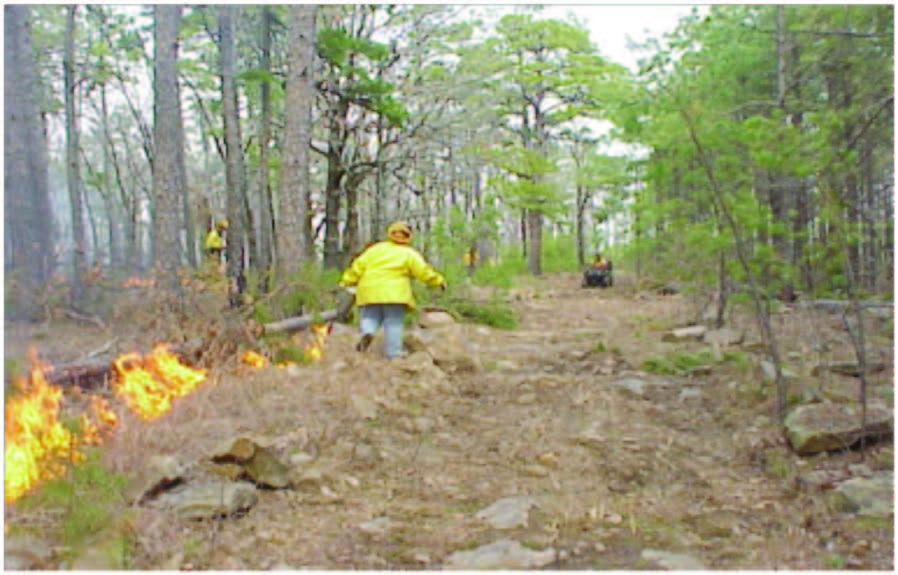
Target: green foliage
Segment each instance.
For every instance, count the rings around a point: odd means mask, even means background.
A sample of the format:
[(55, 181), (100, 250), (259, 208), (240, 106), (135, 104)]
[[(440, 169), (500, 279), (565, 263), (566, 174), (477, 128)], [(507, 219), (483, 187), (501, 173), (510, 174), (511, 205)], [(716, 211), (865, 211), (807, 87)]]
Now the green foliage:
[(279, 363), (290, 362), (300, 365), (308, 365), (311, 361), (304, 349), (297, 345), (283, 344), (275, 348), (272, 357), (272, 363), (277, 364)]
[(4, 371), (6, 380), (10, 380), (25, 373), (18, 358), (8, 356), (4, 358)]
[(749, 361), (744, 354), (737, 352), (724, 352), (719, 363), (714, 358), (714, 354), (709, 350), (705, 349), (695, 353), (681, 352), (669, 352), (662, 357), (649, 358), (643, 361), (641, 368), (646, 372), (664, 375), (682, 375), (697, 367), (706, 366), (712, 366), (718, 364), (732, 363), (740, 370), (745, 369)]
[[(329, 66), (335, 76), (342, 78), (341, 87), (342, 94), (340, 98), (356, 104), (373, 112), (384, 118), (391, 127), (401, 127), (410, 115), (406, 106), (394, 97), (395, 85), (383, 79), (379, 74), (372, 76), (371, 68), (384, 63), (392, 54), (388, 45), (367, 38), (355, 35), (343, 27), (326, 26), (318, 29), (316, 43), (319, 55)], [(362, 56), (369, 62), (364, 65), (357, 56)]]
[(67, 476), (41, 484), (35, 491), (24, 496), (17, 504), (23, 509), (49, 509), (62, 511), (60, 528), (65, 541), (69, 545), (76, 545), (110, 527), (115, 520), (120, 520), (125, 508), (125, 499), (123, 493), (129, 481), (124, 475), (112, 473), (102, 464), (99, 451), (93, 450), (87, 452), (87, 460), (69, 467)]
[[(844, 248), (873, 240), (856, 226), (838, 225), (861, 193), (853, 183), (858, 177), (891, 178), (889, 172), (862, 162), (851, 126), (863, 120), (882, 94), (893, 94), (891, 75), (881, 71), (893, 69), (893, 55), (869, 44), (848, 46), (826, 31), (861, 25), (892, 35), (892, 25), (878, 19), (884, 15), (878, 8), (860, 7), (839, 11), (817, 6), (788, 6), (783, 11), (787, 40), (794, 51), (784, 61), (785, 103), (774, 101), (779, 89), (777, 38), (758, 31), (777, 29), (778, 8), (771, 6), (719, 6), (709, 9), (709, 18), (685, 17), (675, 32), (646, 46), (655, 53), (643, 61), (638, 96), (631, 111), (622, 113), (619, 136), (654, 148), (645, 166), (645, 186), (633, 206), (638, 239), (626, 254), (652, 275), (663, 273), (707, 284), (715, 280), (713, 266), (697, 266), (722, 256), (735, 263), (735, 239), (742, 239), (748, 266), (730, 265), (727, 272), (740, 283), (751, 273), (766, 294), (779, 289), (786, 282), (800, 282), (810, 275), (796, 268), (800, 264), (815, 272), (814, 290), (846, 288)], [(866, 134), (869, 153), (878, 157), (881, 149), (884, 165), (893, 162), (893, 127), (885, 125)], [(797, 225), (797, 200), (802, 195), (817, 225), (832, 225), (836, 234), (828, 239), (829, 249), (808, 224)], [(814, 40), (790, 35), (796, 29), (819, 30), (822, 36)], [(786, 207), (780, 220), (774, 219), (773, 200), (782, 195)], [(793, 244), (804, 251), (794, 261), (790, 250)], [(803, 80), (800, 91), (790, 87), (799, 75)], [(796, 110), (809, 110), (803, 118), (788, 115)], [(772, 238), (782, 242), (786, 249), (774, 249)], [(840, 68), (845, 57), (853, 63)]]
[(483, 286), (494, 286), (499, 288), (506, 289), (513, 287), (516, 283), (516, 278), (525, 274), (527, 270), (526, 264), (518, 249), (516, 254), (510, 254), (500, 258), (499, 262), (492, 262), (484, 264), (477, 268), (471, 278), (474, 285)]
[(576, 255), (576, 240), (573, 236), (567, 235), (559, 235), (556, 237), (544, 237), (542, 249), (543, 265), (544, 272), (549, 273), (555, 273), (578, 272), (580, 267)]
[(253, 311), (252, 316), (255, 321), (265, 323), (302, 314), (314, 313), (333, 308), (335, 304), (334, 297), (341, 274), (341, 270), (322, 270), (314, 264), (307, 264), (297, 273), (290, 277), (278, 288), (273, 288), (268, 296), (259, 290), (261, 278), (259, 271), (247, 271), (247, 294), (252, 298)]
[(512, 307), (501, 299), (497, 299), (489, 302), (474, 302), (467, 300), (459, 300), (453, 301), (447, 306), (449, 310), (474, 323), (507, 330), (515, 329), (518, 325), (518, 316)]

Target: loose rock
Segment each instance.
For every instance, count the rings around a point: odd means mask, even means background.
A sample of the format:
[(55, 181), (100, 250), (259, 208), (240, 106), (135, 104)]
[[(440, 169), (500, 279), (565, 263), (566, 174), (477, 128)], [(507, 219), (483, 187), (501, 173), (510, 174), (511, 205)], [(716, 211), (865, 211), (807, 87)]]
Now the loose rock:
[(253, 439), (246, 437), (237, 437), (239, 438), (229, 440), (214, 450), (210, 458), (213, 461), (219, 463), (234, 463), (243, 464), (249, 461), (254, 454), (258, 445)]
[(723, 328), (710, 331), (704, 334), (703, 340), (707, 343), (715, 343), (722, 348), (741, 344), (744, 339), (744, 333), (730, 328)]
[(829, 494), (829, 503), (831, 508), (838, 512), (848, 512), (860, 515), (887, 518), (893, 515), (894, 507), (893, 472), (882, 472), (875, 474), (870, 478), (858, 477), (848, 480), (841, 484)]
[(644, 549), (641, 554), (642, 558), (654, 562), (668, 570), (705, 570), (706, 568), (700, 561), (687, 554), (674, 553), (662, 550)]
[(289, 482), (288, 478), (289, 472), (289, 468), (282, 463), (272, 454), (267, 450), (262, 448), (258, 448), (251, 459), (244, 465), (244, 469), (247, 475), (254, 481), (263, 486), (278, 489), (286, 488)]
[(492, 543), (467, 551), (456, 551), (448, 557), (444, 568), (456, 570), (482, 570), (493, 569), (526, 570), (539, 568), (551, 564), (555, 559), (555, 549), (549, 548), (541, 551), (537, 551), (525, 548), (517, 541), (510, 539), (501, 539)]
[(696, 325), (672, 330), (664, 334), (662, 337), (663, 342), (675, 343), (687, 341), (702, 341), (707, 331), (707, 327), (700, 325)]
[(480, 360), (473, 348), (468, 342), (462, 326), (455, 323), (436, 325), (428, 329), (419, 331), (416, 335), (422, 340), (437, 366), (448, 374), (467, 372), (481, 372), (482, 368)]
[(858, 442), (863, 436), (876, 437), (891, 433), (893, 425), (891, 411), (881, 405), (874, 404), (868, 405), (865, 429), (862, 431), (860, 424), (860, 412), (858, 406), (831, 404), (816, 404), (797, 407), (786, 416), (784, 423), (787, 437), (797, 454), (804, 455), (847, 448)]
[[(269, 450), (261, 446), (254, 440), (247, 437), (240, 437), (225, 444), (215, 451), (211, 459), (216, 463), (225, 464), (230, 464), (229, 469), (234, 465), (239, 465), (249, 478), (262, 486), (278, 489), (287, 487), (289, 468), (278, 460)], [(237, 478), (228, 474), (231, 479)]]
[(685, 388), (680, 391), (678, 398), (679, 400), (684, 401), (689, 399), (700, 398), (702, 394), (701, 390), (693, 388)]
[(161, 492), (182, 482), (187, 467), (175, 456), (153, 456), (148, 459), (146, 468), (131, 479), (125, 491), (126, 499), (130, 502), (137, 502), (142, 503), (157, 496)]
[(377, 535), (384, 534), (396, 524), (387, 517), (380, 517), (370, 521), (366, 522), (359, 525), (359, 530), (370, 535)]
[(526, 527), (528, 523), (529, 510), (536, 505), (533, 500), (527, 497), (510, 497), (498, 501), (481, 511), (477, 513), (476, 517), (487, 522), (493, 527), (499, 529), (509, 529), (519, 527)]
[(419, 326), (425, 329), (432, 329), (436, 327), (456, 324), (455, 320), (452, 316), (445, 312), (425, 312), (420, 314), (418, 321)]
[(634, 396), (641, 398), (644, 396), (645, 388), (645, 382), (642, 380), (634, 378), (623, 378), (615, 383), (623, 390)]
[(157, 499), (154, 505), (159, 508), (172, 511), (182, 518), (189, 519), (198, 519), (213, 518), (222, 516), (226, 517), (250, 508), (258, 501), (258, 495), (255, 487), (246, 483), (200, 483), (190, 484), (177, 490), (165, 493)]

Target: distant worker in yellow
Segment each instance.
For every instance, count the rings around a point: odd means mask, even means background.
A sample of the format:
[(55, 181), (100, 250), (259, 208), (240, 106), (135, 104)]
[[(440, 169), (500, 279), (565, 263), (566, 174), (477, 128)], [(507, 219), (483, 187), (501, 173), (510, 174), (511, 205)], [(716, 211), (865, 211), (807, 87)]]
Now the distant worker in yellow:
[(226, 246), (225, 238), (229, 223), (227, 219), (223, 219), (218, 221), (213, 228), (209, 230), (205, 238), (203, 247), (207, 262), (213, 269), (219, 269), (222, 262), (222, 255)]
[(608, 267), (608, 262), (600, 253), (596, 253), (593, 260), (593, 267), (596, 269), (604, 269)]
[(446, 285), (444, 277), (425, 261), (424, 257), (410, 245), (412, 233), (408, 225), (402, 222), (395, 222), (388, 227), (387, 240), (374, 243), (354, 259), (340, 280), (343, 286), (356, 288), (355, 295), (360, 314), (360, 326), (361, 338), (357, 345), (357, 351), (365, 351), (370, 345), (377, 331), (383, 326), (384, 332), (384, 353), (390, 360), (402, 356), (404, 318), (407, 309), (414, 309), (415, 305), (411, 283), (412, 277), (432, 287), (439, 287), (444, 290)]
[(464, 266), (466, 267), (469, 274), (474, 272), (478, 262), (478, 254), (476, 246), (472, 246), (466, 250), (462, 258)]

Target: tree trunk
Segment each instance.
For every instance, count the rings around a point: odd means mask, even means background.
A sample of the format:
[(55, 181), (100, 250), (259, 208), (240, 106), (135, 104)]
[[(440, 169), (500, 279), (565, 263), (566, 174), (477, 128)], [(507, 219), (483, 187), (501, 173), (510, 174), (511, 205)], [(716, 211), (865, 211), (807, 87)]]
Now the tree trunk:
[[(785, 5), (777, 5), (777, 12), (777, 104), (785, 117), (787, 117), (786, 100), (786, 60)], [(778, 275), (781, 280), (782, 298), (786, 301), (792, 301), (794, 292), (791, 276), (788, 266), (792, 260), (786, 236), (777, 227), (772, 235), (772, 239), (778, 259)], [(774, 224), (781, 224), (782, 229), (788, 229), (787, 215), (789, 195), (789, 188), (787, 184), (787, 177), (781, 174), (772, 178), (769, 199)]]
[[(109, 234), (110, 250), (110, 265), (115, 269), (122, 267), (122, 229), (120, 223), (120, 216), (121, 212), (116, 204), (111, 175), (114, 171), (120, 186), (120, 181), (114, 147), (109, 135), (108, 108), (106, 89), (105, 83), (100, 86), (101, 102), (101, 123), (104, 141), (103, 146), (103, 184), (110, 226)], [(124, 200), (125, 195), (123, 191), (120, 197)]]
[[(6, 5), (5, 9), (4, 138), (5, 175), (4, 179), (5, 231), (5, 269), (23, 272), (22, 312), (33, 317), (36, 311), (34, 304), (34, 293), (49, 276), (52, 269), (52, 216), (48, 187), (48, 169), (46, 144), (38, 102), (36, 67), (31, 41), (31, 30), (28, 5)], [(7, 316), (14, 312), (7, 308)]]
[(585, 265), (585, 237), (584, 228), (585, 208), (588, 200), (585, 191), (579, 184), (576, 188), (575, 226), (576, 232), (577, 253), (578, 265), (582, 267)]
[(531, 274), (535, 276), (542, 276), (541, 258), (542, 236), (543, 216), (542, 212), (534, 209), (528, 209), (527, 230), (529, 233), (529, 240), (528, 267)]
[(346, 222), (343, 246), (343, 260), (342, 264), (357, 250), (361, 243), (359, 239), (360, 233), (358, 201), (359, 197), (359, 188), (367, 175), (367, 171), (357, 171), (347, 176), (346, 187)]
[(341, 99), (331, 111), (332, 115), (330, 122), (327, 156), (328, 163), (325, 196), (325, 229), (324, 252), (324, 267), (329, 270), (340, 266), (339, 247), (339, 216), (342, 200), (342, 183), (345, 176), (345, 168), (343, 164), (343, 155), (346, 145), (347, 133), (345, 127), (350, 105), (348, 100)]
[(226, 156), (226, 209), (229, 225), (226, 246), (228, 276), (231, 280), (231, 305), (235, 306), (242, 287), (241, 280), (243, 276), (244, 252), (246, 241), (247, 220), (244, 203), (245, 195), (244, 168), (242, 141), (240, 134), (238, 100), (236, 84), (235, 26), (232, 5), (223, 4), (219, 6), (222, 107)]
[(311, 230), (303, 229), (310, 196), (309, 147), (311, 132), (311, 110), (315, 99), (314, 82), (314, 55), (316, 5), (292, 5), (291, 10), (289, 62), (286, 87), (282, 182), (279, 196), (280, 208), (276, 224), (278, 232), (276, 236), (279, 273), (282, 277), (292, 275), (301, 268), (304, 252), (314, 248)]
[(182, 7), (175, 5), (155, 5), (154, 108), (153, 203), (153, 259), (162, 276), (158, 284), (177, 296), (180, 304), (182, 292), (176, 271), (181, 262), (181, 197), (183, 193), (179, 162), (179, 146), (184, 141), (178, 134), (178, 128), (181, 124), (181, 110), (177, 87), (178, 31)]
[[(259, 178), (261, 201), (259, 237), (259, 253), (260, 257), (259, 266), (262, 272), (262, 278), (260, 288), (263, 294), (268, 291), (268, 283), (267, 279), (270, 273), (273, 259), (272, 245), (273, 231), (273, 212), (268, 153), (268, 149), (271, 138), (271, 88), (267, 79), (261, 83), (261, 108)], [(262, 13), (261, 68), (264, 74), (271, 74), (271, 9), (267, 6), (263, 6)]]
[[(185, 248), (188, 264), (194, 269), (198, 268), (196, 227), (193, 225), (194, 217), (192, 212), (193, 202), (187, 175), (185, 141), (183, 121), (183, 116), (179, 112), (177, 129), (178, 141), (178, 161), (179, 188), (182, 192), (182, 205), (185, 234)], [(176, 83), (177, 100), (180, 108), (181, 97), (180, 92), (180, 84)]]
[(83, 281), (86, 274), (84, 245), (83, 198), (79, 158), (79, 134), (75, 105), (77, 82), (75, 75), (75, 45), (74, 40), (77, 5), (70, 5), (67, 9), (67, 15), (64, 44), (64, 77), (66, 136), (67, 178), (70, 199), (72, 234), (72, 261), (73, 265), (72, 296), (74, 301), (81, 301), (85, 295)]

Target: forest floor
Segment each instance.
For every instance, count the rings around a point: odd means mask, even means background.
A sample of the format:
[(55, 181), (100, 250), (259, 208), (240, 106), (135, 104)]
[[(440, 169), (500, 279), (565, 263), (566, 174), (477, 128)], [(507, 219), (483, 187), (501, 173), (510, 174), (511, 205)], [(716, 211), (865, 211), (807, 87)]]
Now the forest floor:
[[(688, 354), (707, 358), (707, 343), (663, 343), (664, 331), (684, 325), (695, 310), (686, 297), (637, 293), (623, 282), (608, 290), (582, 289), (575, 274), (542, 277), (517, 290), (520, 327), (508, 331), (467, 324), (463, 328), (484, 369), (479, 373), (453, 374), (444, 385), (413, 384), (400, 364), (383, 361), (377, 352), (357, 354), (353, 332), (338, 330), (328, 339), (323, 360), (298, 369), (249, 369), (221, 374), (177, 403), (162, 419), (149, 423), (124, 415), (116, 432), (103, 447), (105, 462), (118, 473), (134, 473), (153, 455), (175, 455), (186, 462), (206, 457), (225, 440), (242, 435), (266, 439), (281, 459), (302, 468), (314, 489), (259, 490), (257, 503), (243, 516), (200, 522), (180, 520), (153, 508), (135, 508), (130, 568), (235, 569), (432, 569), (497, 565), (562, 569), (894, 569), (894, 521), (830, 512), (823, 492), (804, 488), (798, 478), (812, 471), (856, 469), (862, 457), (868, 470), (893, 469), (892, 439), (855, 451), (801, 458), (792, 452), (772, 415), (773, 391), (758, 369), (759, 355), (737, 345), (693, 377), (645, 372), (646, 365)], [(819, 360), (853, 360), (847, 334), (833, 315), (794, 310), (773, 317), (785, 356), (801, 385), (854, 394), (857, 380), (835, 375), (812, 378), (809, 371)], [(72, 360), (118, 336), (125, 347), (140, 341), (146, 330), (82, 325), (48, 328), (6, 327), (7, 358), (35, 344), (50, 361)], [(870, 395), (891, 405), (894, 373), (891, 322), (868, 321), (868, 346), (886, 360), (886, 371), (870, 377)], [(728, 326), (745, 332), (748, 344), (761, 339), (751, 317), (737, 312)], [(7, 504), (7, 523), (42, 523)], [(501, 519), (480, 513), (501, 500)], [(490, 563), (489, 550), (502, 555), (507, 563)]]

